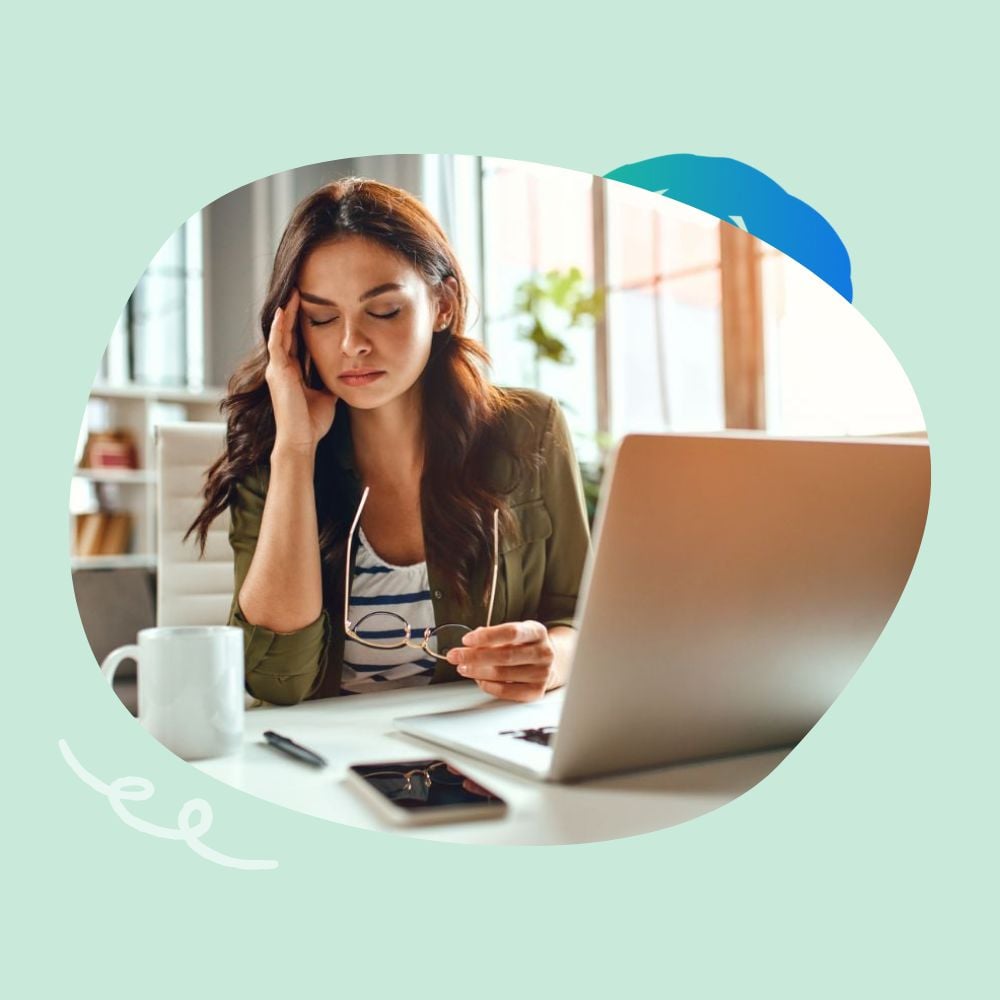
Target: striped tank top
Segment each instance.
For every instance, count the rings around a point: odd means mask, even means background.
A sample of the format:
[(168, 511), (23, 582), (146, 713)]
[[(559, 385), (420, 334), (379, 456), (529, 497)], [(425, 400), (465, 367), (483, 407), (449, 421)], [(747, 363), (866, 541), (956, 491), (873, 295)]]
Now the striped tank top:
[[(356, 554), (349, 610), (349, 617), (359, 635), (377, 642), (403, 638), (402, 623), (389, 618), (387, 613), (393, 613), (411, 624), (411, 638), (419, 642), (426, 628), (435, 626), (426, 562), (407, 566), (394, 566), (377, 556), (359, 525), (358, 531), (359, 543)], [(374, 649), (347, 638), (345, 642), (341, 694), (352, 694), (375, 690), (427, 684), (433, 675), (436, 661), (418, 648)], [(361, 620), (370, 615), (376, 615), (362, 624)]]

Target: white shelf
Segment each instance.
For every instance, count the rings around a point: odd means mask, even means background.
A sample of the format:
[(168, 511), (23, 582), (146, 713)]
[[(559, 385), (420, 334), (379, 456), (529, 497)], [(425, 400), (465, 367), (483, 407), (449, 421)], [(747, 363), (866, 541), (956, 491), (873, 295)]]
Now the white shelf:
[(155, 483), (155, 474), (152, 470), (146, 469), (85, 468), (76, 468), (73, 473), (74, 477), (95, 482), (114, 484), (134, 484), (143, 485)]
[[(92, 432), (121, 431), (129, 435), (135, 444), (137, 468), (75, 468), (72, 474), (71, 513), (81, 513), (96, 505), (109, 504), (131, 517), (129, 546), (134, 552), (117, 556), (72, 557), (72, 568), (114, 569), (139, 566), (155, 568), (157, 539), (155, 428), (160, 424), (181, 421), (222, 421), (218, 408), (225, 391), (215, 386), (193, 389), (177, 386), (105, 383), (92, 386), (79, 444), (79, 455), (83, 456), (88, 434)], [(114, 489), (118, 494), (113, 498), (92, 495)]]
[(181, 387), (169, 387), (134, 385), (107, 385), (93, 384), (90, 394), (91, 398), (119, 400), (147, 400), (188, 404), (218, 404), (226, 393), (221, 388), (209, 387), (199, 390), (186, 389)]
[(147, 553), (132, 553), (110, 556), (71, 556), (71, 566), (72, 570), (91, 569), (147, 568), (155, 570), (156, 562), (156, 555)]

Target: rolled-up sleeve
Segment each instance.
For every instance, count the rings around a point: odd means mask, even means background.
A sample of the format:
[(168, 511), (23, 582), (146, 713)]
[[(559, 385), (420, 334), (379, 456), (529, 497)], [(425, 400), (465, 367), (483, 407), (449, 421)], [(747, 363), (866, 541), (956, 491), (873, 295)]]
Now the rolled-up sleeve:
[(552, 401), (542, 442), (541, 486), (543, 500), (552, 520), (552, 532), (547, 543), (545, 577), (539, 609), (539, 620), (548, 627), (559, 625), (574, 626), (577, 602), (584, 568), (590, 545), (590, 535), (582, 479), (566, 420), (558, 404)]
[(252, 696), (273, 704), (294, 704), (304, 699), (313, 687), (325, 660), (330, 633), (329, 619), (325, 609), (313, 623), (292, 633), (279, 633), (248, 622), (239, 605), (239, 594), (250, 567), (258, 540), (266, 492), (266, 473), (248, 477), (239, 483), (231, 507), (230, 543), (234, 554), (234, 595), (229, 617), (229, 624), (240, 628), (244, 635), (245, 669), (245, 687)]

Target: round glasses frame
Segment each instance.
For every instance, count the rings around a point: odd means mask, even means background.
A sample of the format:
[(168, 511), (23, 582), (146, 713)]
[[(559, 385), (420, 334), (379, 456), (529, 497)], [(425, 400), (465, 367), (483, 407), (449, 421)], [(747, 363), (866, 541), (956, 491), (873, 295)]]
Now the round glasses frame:
[(401, 791), (409, 793), (414, 791), (413, 780), (415, 776), (420, 775), (426, 791), (434, 784), (449, 786), (461, 785), (464, 780), (462, 776), (452, 772), (444, 761), (437, 761), (424, 768), (417, 768), (407, 771), (378, 771), (365, 773), (364, 778), (380, 780), (395, 779), (402, 779), (403, 785)]
[[(344, 601), (344, 627), (346, 637), (367, 647), (377, 649), (398, 649), (406, 647), (415, 648), (438, 660), (446, 660), (447, 656), (430, 649), (428, 644), (440, 633), (447, 629), (458, 629), (465, 633), (473, 630), (469, 627), (459, 623), (442, 624), (424, 629), (422, 640), (418, 642), (412, 636), (412, 627), (406, 620), (393, 612), (371, 611), (356, 622), (351, 621), (349, 615), (351, 576), (351, 557), (353, 538), (371, 487), (365, 487), (347, 539), (345, 568)], [(402, 623), (404, 635), (396, 642), (375, 642), (362, 637), (357, 630), (370, 618), (375, 616), (392, 617)], [(493, 510), (493, 568), (486, 623), (487, 628), (491, 623), (496, 591), (499, 563), (499, 510)]]

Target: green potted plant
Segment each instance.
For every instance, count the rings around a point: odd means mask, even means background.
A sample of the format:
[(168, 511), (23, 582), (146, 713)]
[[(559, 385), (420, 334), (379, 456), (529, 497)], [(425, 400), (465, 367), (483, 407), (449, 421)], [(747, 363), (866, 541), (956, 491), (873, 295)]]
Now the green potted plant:
[(562, 364), (572, 364), (572, 355), (562, 336), (581, 327), (590, 327), (602, 315), (604, 307), (604, 289), (592, 289), (579, 268), (573, 267), (565, 271), (552, 270), (525, 280), (517, 287), (515, 295), (515, 308), (521, 322), (521, 337), (533, 344), (536, 364), (546, 361)]
[[(592, 287), (578, 267), (572, 267), (565, 271), (553, 270), (526, 279), (516, 288), (515, 307), (520, 325), (520, 336), (534, 345), (535, 379), (537, 385), (540, 380), (540, 365), (546, 362), (565, 365), (573, 363), (573, 356), (564, 338), (583, 328), (591, 329), (603, 313), (605, 299), (604, 290)], [(592, 523), (603, 471), (603, 461), (595, 463), (580, 463), (588, 514)], [(601, 455), (606, 450), (608, 443), (604, 435), (597, 435)], [(573, 409), (561, 401), (564, 409)]]

